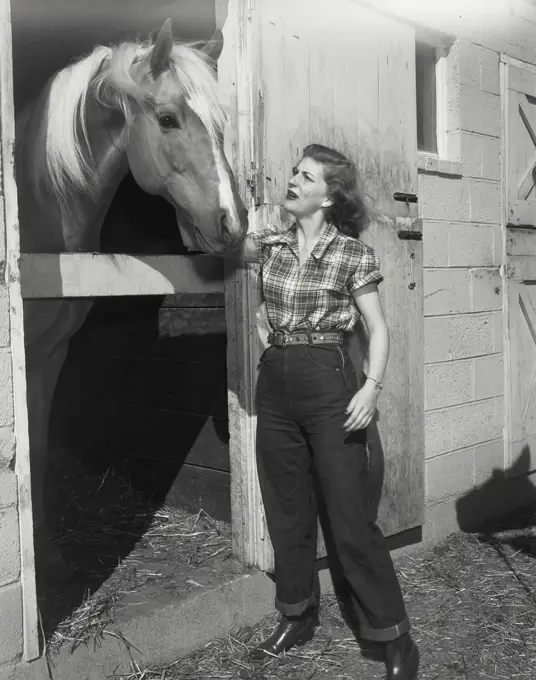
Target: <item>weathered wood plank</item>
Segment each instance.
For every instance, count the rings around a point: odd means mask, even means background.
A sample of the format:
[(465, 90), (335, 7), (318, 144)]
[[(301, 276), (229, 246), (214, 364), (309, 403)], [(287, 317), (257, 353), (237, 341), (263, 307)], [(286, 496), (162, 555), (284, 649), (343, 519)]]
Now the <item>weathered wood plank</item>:
[(179, 337), (183, 335), (192, 335), (201, 336), (209, 334), (226, 334), (226, 329), (225, 310), (221, 308), (162, 308), (159, 314), (159, 335), (161, 338), (166, 337)]
[(11, 360), (13, 384), (14, 438), (16, 445), (16, 469), (18, 488), (18, 502), (22, 592), (23, 596), (23, 656), (25, 661), (32, 661), (40, 656), (35, 574), (30, 460), (26, 387), (23, 311), (19, 262), (20, 245), (18, 223), (17, 189), (15, 180), (14, 161), (15, 131), (13, 102), (12, 43), (10, 5), (9, 0), (0, 0), (0, 234), (5, 234), (5, 241), (0, 244), (6, 252), (7, 278), (9, 289), (9, 316)]
[(509, 67), (509, 79), (508, 88), (516, 93), (521, 93), (536, 97), (536, 80), (534, 76), (535, 74), (525, 68), (520, 68), (510, 64)]
[(225, 297), (223, 292), (220, 293), (177, 293), (166, 296), (161, 306), (164, 308), (181, 308), (185, 307), (198, 308), (218, 307), (225, 308)]
[(510, 200), (508, 207), (507, 226), (522, 227), (531, 226), (536, 228), (536, 200)]
[(506, 253), (510, 256), (529, 256), (533, 256), (534, 245), (534, 241), (536, 237), (536, 225), (532, 228), (525, 228), (521, 227), (517, 228), (511, 228), (507, 229), (506, 240)]
[(197, 467), (189, 464), (185, 464), (168, 492), (165, 501), (168, 505), (185, 508), (195, 513), (202, 509), (215, 519), (230, 522), (231, 518), (230, 477), (229, 473)]
[(62, 253), (58, 254), (21, 254), (20, 262), (22, 293), (24, 299), (53, 298), (77, 298), (105, 296), (165, 295), (177, 292), (186, 293), (223, 293), (223, 263), (221, 258), (209, 256), (179, 256), (165, 255), (135, 256), (120, 254), (78, 253)]
[(532, 284), (536, 281), (536, 258), (528, 252), (526, 255), (509, 256), (507, 260), (506, 271), (508, 281), (525, 282)]

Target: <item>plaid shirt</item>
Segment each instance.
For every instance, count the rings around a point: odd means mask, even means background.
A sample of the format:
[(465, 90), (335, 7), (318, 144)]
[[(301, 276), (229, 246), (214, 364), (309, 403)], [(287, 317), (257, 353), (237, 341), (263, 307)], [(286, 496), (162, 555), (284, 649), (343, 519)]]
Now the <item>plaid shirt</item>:
[(358, 240), (344, 235), (333, 225), (328, 225), (301, 270), (299, 266), (298, 246), (295, 227), (277, 232), (269, 228), (251, 234), (256, 245), (262, 274), (262, 286), (268, 317), (273, 330), (290, 333), (307, 330), (330, 331), (352, 331), (359, 317), (359, 312), (351, 293), (372, 282), (378, 283), (384, 279), (379, 270), (379, 261), (373, 250)]

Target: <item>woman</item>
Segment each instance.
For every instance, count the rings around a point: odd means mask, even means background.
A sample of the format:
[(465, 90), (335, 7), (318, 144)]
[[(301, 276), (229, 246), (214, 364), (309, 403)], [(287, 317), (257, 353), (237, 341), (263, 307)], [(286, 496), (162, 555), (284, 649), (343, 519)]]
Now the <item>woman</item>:
[[(274, 634), (252, 651), (251, 659), (260, 662), (311, 639), (318, 618), (315, 579), (317, 508), (314, 487), (316, 483), (327, 515), (332, 542), (354, 603), (362, 639), (385, 643), (388, 680), (415, 680), (420, 655), (409, 635), (409, 624), (394, 567), (379, 528), (366, 517), (364, 501), (366, 492), (366, 429), (374, 415), (388, 358), (389, 338), (377, 287), (382, 278), (374, 251), (357, 239), (365, 224), (365, 209), (358, 192), (355, 165), (342, 154), (314, 143), (305, 149), (291, 179), (283, 206), (296, 220), (288, 231), (265, 230), (248, 235), (241, 250), (241, 259), (261, 264), (264, 299), (272, 331), (260, 363), (257, 390), (257, 464), (266, 517), (275, 555), (276, 607), (282, 615)], [(345, 339), (362, 315), (370, 335), (368, 376), (359, 384), (345, 346)]]

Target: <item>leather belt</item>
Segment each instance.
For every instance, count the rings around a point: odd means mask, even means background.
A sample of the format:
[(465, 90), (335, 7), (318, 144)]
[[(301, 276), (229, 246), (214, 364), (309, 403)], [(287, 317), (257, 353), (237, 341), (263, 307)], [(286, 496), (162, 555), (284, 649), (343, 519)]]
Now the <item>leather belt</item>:
[(291, 345), (306, 344), (304, 345), (315, 344), (343, 344), (345, 334), (341, 332), (323, 332), (319, 331), (311, 332), (307, 332), (287, 333), (279, 331), (273, 331), (268, 336), (268, 344), (281, 348)]

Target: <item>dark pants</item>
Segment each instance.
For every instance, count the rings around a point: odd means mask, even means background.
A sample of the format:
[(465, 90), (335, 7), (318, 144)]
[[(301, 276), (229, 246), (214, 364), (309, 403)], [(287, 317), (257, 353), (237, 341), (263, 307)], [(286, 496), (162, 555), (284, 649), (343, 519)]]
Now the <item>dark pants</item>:
[(350, 590), (362, 638), (379, 641), (393, 640), (409, 630), (409, 626), (399, 585), (382, 533), (366, 513), (367, 458), (365, 430), (347, 434), (342, 427), (348, 415), (344, 412), (359, 386), (356, 375), (346, 350), (332, 345), (297, 345), (285, 348), (269, 347), (261, 358), (257, 389), (257, 466), (268, 527), (275, 555), (276, 608), (286, 616), (298, 616), (317, 601), (314, 590), (318, 511), (315, 482), (327, 517), (333, 548)]

